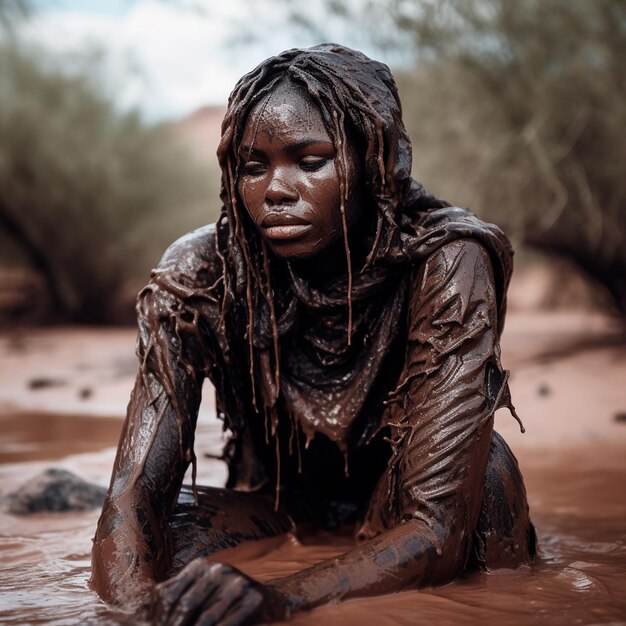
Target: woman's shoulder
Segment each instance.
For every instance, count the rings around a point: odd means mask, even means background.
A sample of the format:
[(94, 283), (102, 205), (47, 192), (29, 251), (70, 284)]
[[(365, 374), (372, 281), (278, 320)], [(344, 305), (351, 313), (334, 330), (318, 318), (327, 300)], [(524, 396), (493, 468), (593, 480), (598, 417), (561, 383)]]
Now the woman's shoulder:
[(432, 283), (440, 288), (449, 283), (466, 282), (468, 278), (475, 278), (477, 270), (483, 277), (485, 272), (491, 270), (492, 264), (491, 255), (484, 243), (474, 238), (465, 237), (463, 238), (453, 239), (432, 250), (426, 257), (413, 265), (413, 283), (418, 282), (421, 290), (428, 283)]
[(157, 320), (171, 330), (186, 316), (193, 318), (199, 313), (207, 318), (217, 317), (215, 310), (219, 308), (219, 286), (222, 276), (222, 263), (217, 248), (217, 236), (215, 224), (209, 224), (188, 233), (178, 239), (168, 247), (156, 268), (152, 270), (149, 282), (138, 294), (137, 310), (139, 327), (149, 334), (157, 325)]
[(441, 247), (460, 239), (467, 243), (480, 244), (503, 265), (509, 266), (513, 255), (513, 251), (509, 240), (501, 229), (496, 225), (480, 218), (468, 209), (451, 206), (447, 206), (418, 213), (413, 223), (416, 229), (417, 237), (421, 249), (431, 252), (435, 252)]
[(222, 276), (223, 268), (222, 261), (217, 248), (217, 230), (215, 224), (208, 224), (187, 233), (172, 243), (165, 251), (155, 271), (159, 274), (166, 273), (174, 274), (190, 286), (194, 286), (197, 283), (207, 286), (213, 284)]
[(430, 333), (435, 326), (439, 331), (453, 328), (470, 330), (475, 327), (490, 327), (495, 323), (500, 334), (505, 315), (506, 301), (502, 283), (497, 280), (494, 270), (493, 256), (483, 242), (472, 238), (460, 238), (447, 242), (435, 250), (420, 264), (414, 266), (409, 292), (409, 302), (407, 311), (409, 318), (409, 325), (424, 325)]
[(432, 263), (433, 259), (438, 259), (445, 260), (447, 264), (452, 264), (457, 265), (461, 259), (471, 259), (477, 257), (481, 257), (489, 259), (490, 255), (489, 251), (484, 242), (476, 238), (469, 236), (463, 236), (443, 243), (440, 247), (436, 248), (427, 256), (426, 261)]
[[(513, 267), (513, 250), (510, 242), (500, 228), (493, 224), (482, 220), (466, 209), (455, 207), (446, 207), (422, 213), (419, 220), (420, 248), (424, 253), (415, 264), (415, 281), (429, 281), (435, 291), (442, 294), (455, 292), (470, 298), (472, 289), (486, 287), (494, 294), (500, 329), (501, 332), (506, 308), (506, 295)], [(419, 290), (419, 284), (414, 282), (412, 287)]]

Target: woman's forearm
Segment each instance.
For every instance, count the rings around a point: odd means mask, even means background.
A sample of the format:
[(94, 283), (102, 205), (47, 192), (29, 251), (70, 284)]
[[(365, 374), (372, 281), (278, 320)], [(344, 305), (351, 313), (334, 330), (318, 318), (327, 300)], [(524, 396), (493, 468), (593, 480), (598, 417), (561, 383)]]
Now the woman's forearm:
[(272, 582), (268, 585), (286, 596), (294, 611), (309, 609), (333, 600), (397, 592), (409, 588), (446, 582), (456, 576), (465, 561), (460, 539), (456, 537), (438, 538), (423, 522), (411, 520), (385, 532), (337, 558), (323, 562), (296, 574)]
[(126, 493), (115, 501), (107, 499), (103, 508), (94, 539), (92, 554), (92, 573), (90, 585), (105, 602), (123, 606), (127, 609), (132, 609), (144, 604), (154, 583), (163, 578), (169, 567), (169, 552), (166, 548), (167, 537), (162, 526), (154, 515), (149, 499), (137, 489), (134, 493)]
[(164, 393), (158, 393), (155, 405), (149, 405), (147, 392), (138, 382), (129, 407), (129, 412), (113, 472), (111, 483), (97, 528), (92, 553), (92, 571), (91, 586), (104, 601), (132, 610), (142, 605), (148, 598), (154, 583), (166, 579), (171, 563), (168, 515), (172, 511), (189, 459), (180, 451), (190, 449), (193, 431), (187, 423), (180, 428), (178, 416)]

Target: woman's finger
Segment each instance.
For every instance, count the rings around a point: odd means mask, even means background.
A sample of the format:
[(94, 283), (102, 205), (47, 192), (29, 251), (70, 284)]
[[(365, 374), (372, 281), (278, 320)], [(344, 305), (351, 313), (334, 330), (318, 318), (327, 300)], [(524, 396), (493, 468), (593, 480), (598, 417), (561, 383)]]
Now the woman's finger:
[(240, 626), (246, 623), (262, 603), (263, 597), (261, 593), (249, 585), (243, 585), (238, 595), (231, 593), (225, 594), (217, 599), (214, 603), (209, 606), (201, 613), (196, 622), (197, 626)]
[(168, 626), (170, 615), (173, 608), (178, 603), (181, 596), (193, 585), (194, 581), (193, 577), (189, 576), (180, 577), (180, 575), (175, 578), (159, 584), (155, 586), (154, 593), (155, 597), (150, 611), (153, 624), (160, 626)]
[(208, 567), (205, 561), (202, 573), (197, 575), (191, 586), (181, 595), (173, 608), (168, 626), (186, 626), (195, 625), (199, 614), (206, 607), (214, 603), (222, 595), (225, 584), (220, 564), (213, 564)]

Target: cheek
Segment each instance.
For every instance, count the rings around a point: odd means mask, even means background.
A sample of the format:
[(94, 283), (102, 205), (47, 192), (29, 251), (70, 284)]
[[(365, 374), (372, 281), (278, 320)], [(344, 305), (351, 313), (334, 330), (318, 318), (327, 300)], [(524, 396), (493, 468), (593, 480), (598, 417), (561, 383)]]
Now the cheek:
[(341, 228), (342, 221), (341, 214), (341, 195), (340, 186), (337, 174), (334, 169), (325, 176), (316, 178), (309, 187), (310, 191), (314, 197), (313, 204), (317, 207), (317, 211), (320, 223), (323, 223), (327, 229), (336, 230)]
[(237, 190), (240, 198), (246, 210), (254, 219), (258, 213), (262, 200), (259, 203), (259, 198), (263, 196), (260, 187), (262, 186), (257, 182), (247, 180), (239, 182), (237, 186)]

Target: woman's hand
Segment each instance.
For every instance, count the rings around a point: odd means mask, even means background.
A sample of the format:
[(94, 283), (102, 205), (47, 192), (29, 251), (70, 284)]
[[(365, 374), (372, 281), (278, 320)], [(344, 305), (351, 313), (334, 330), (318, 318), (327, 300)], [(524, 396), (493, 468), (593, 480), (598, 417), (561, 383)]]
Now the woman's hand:
[(213, 562), (201, 557), (191, 562), (174, 577), (155, 586), (153, 600), (149, 610), (149, 619), (155, 626), (236, 626), (270, 622), (287, 619), (291, 612), (286, 598), (271, 588), (258, 582), (231, 566)]

